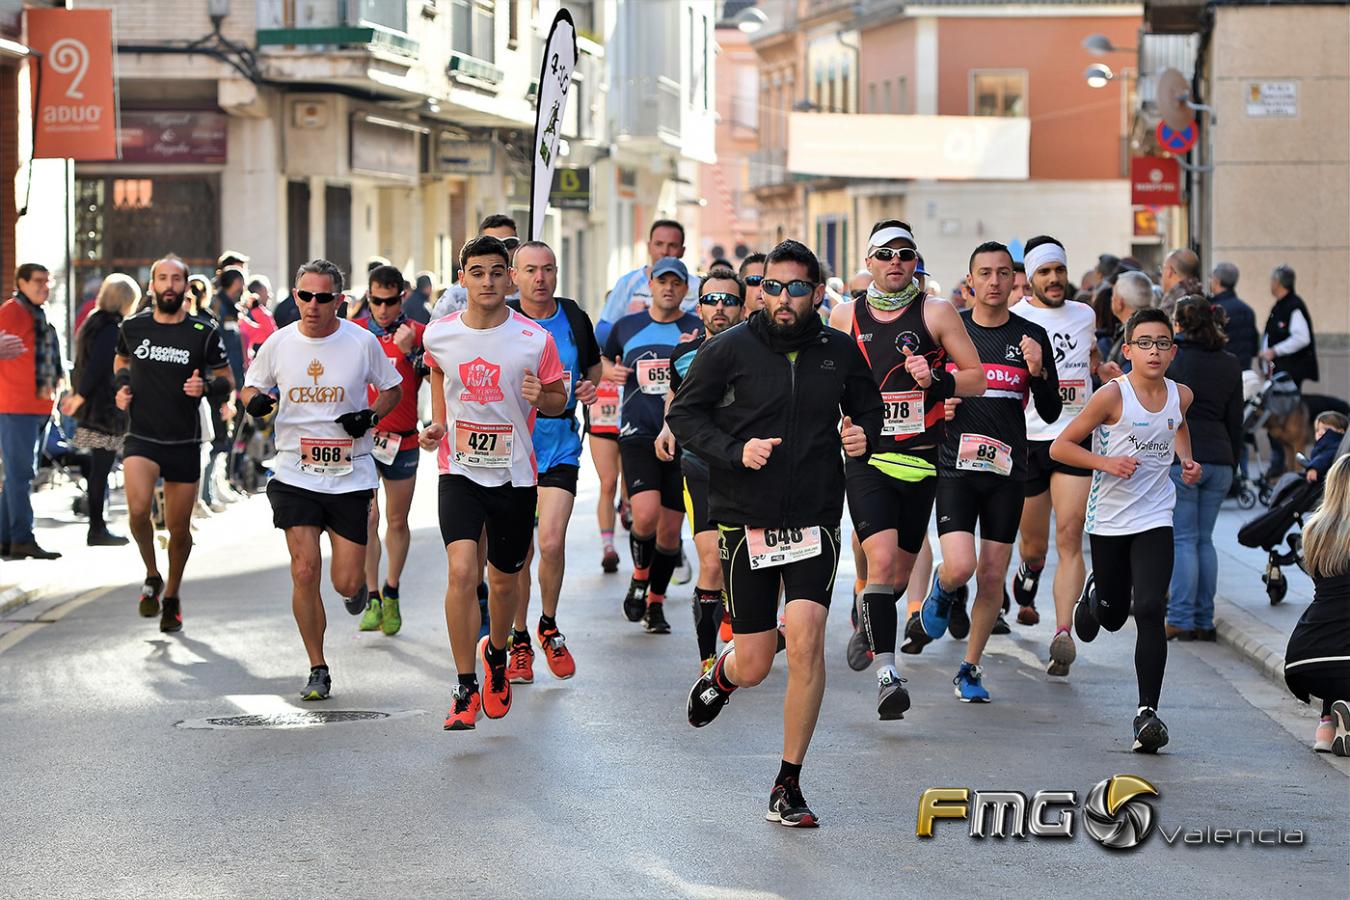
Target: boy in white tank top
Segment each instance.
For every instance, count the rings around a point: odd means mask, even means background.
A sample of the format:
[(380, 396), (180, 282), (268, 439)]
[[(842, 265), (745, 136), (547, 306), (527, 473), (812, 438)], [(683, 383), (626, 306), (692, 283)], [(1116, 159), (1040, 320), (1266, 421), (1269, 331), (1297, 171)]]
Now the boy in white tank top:
[[(1133, 365), (1132, 371), (1105, 384), (1052, 444), (1049, 452), (1057, 462), (1094, 471), (1085, 519), (1092, 552), (1093, 573), (1074, 611), (1074, 629), (1081, 643), (1091, 642), (1102, 627), (1114, 632), (1123, 627), (1133, 605), (1136, 628), (1136, 673), (1140, 698), (1132, 750), (1153, 753), (1168, 742), (1168, 730), (1156, 713), (1167, 657), (1164, 617), (1173, 559), (1172, 515), (1176, 491), (1168, 475), (1174, 456), (1181, 464), (1183, 482), (1194, 485), (1202, 476), (1201, 466), (1191, 458), (1191, 442), (1184, 417), (1193, 399), (1191, 390), (1164, 377), (1176, 351), (1171, 320), (1163, 310), (1148, 308), (1136, 312), (1126, 325), (1125, 355)], [(1078, 445), (1090, 435), (1094, 438), (1092, 452)]]

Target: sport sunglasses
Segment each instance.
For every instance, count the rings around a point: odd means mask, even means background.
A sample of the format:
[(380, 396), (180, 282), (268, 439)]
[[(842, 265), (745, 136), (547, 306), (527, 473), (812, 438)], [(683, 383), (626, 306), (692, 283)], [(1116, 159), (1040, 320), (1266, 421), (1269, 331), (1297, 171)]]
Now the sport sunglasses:
[(711, 306), (719, 304), (726, 307), (737, 307), (741, 306), (743, 301), (738, 295), (725, 292), (709, 292), (700, 296), (699, 301), (700, 305), (704, 305)]
[(802, 279), (793, 280), (786, 283), (771, 279), (764, 279), (761, 284), (763, 292), (774, 297), (779, 296), (786, 287), (789, 296), (798, 298), (807, 296), (813, 293), (816, 285), (809, 281)]
[(883, 247), (873, 249), (871, 256), (883, 262), (889, 262), (892, 258), (897, 257), (903, 262), (910, 262), (916, 260), (918, 257), (917, 251), (910, 248), (900, 248), (896, 249)]
[(367, 301), (373, 306), (385, 306), (394, 305), (402, 302), (402, 296), (398, 295), (391, 297), (378, 297), (370, 294)]
[(330, 292), (314, 292), (303, 290), (296, 290), (295, 294), (298, 301), (305, 302), (315, 301), (321, 304), (327, 304), (332, 302), (340, 295)]

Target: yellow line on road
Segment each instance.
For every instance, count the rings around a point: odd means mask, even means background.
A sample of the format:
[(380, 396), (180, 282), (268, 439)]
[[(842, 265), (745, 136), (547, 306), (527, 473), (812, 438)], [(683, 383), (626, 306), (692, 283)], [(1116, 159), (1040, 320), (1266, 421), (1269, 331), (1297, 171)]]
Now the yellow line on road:
[(114, 590), (116, 586), (105, 586), (89, 590), (61, 603), (47, 611), (34, 621), (20, 626), (12, 631), (0, 636), (0, 654), (2, 654), (47, 625), (57, 622), (68, 614)]

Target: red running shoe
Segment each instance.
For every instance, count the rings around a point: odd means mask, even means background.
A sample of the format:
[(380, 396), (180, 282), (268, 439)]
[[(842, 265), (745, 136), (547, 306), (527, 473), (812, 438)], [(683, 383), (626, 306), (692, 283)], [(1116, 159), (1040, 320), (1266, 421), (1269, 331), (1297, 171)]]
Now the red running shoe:
[(477, 720), (482, 711), (481, 697), (478, 691), (471, 691), (461, 684), (457, 684), (452, 694), (452, 705), (444, 722), (444, 730), (451, 731), (475, 729)]
[(537, 633), (537, 637), (541, 646), (546, 663), (554, 676), (560, 679), (567, 679), (572, 677), (576, 670), (575, 660), (566, 646), (564, 636), (555, 628), (547, 632), (540, 628)]
[(489, 664), (486, 656), (489, 638), (485, 636), (479, 640), (478, 655), (482, 663), (485, 676), (482, 692), (482, 703), (483, 711), (489, 718), (496, 719), (504, 717), (509, 711), (511, 704), (511, 689), (506, 673), (507, 666), (505, 662), (495, 666)]
[(518, 644), (513, 638), (510, 644), (506, 669), (507, 680), (513, 684), (533, 684), (533, 666), (534, 652), (528, 639)]

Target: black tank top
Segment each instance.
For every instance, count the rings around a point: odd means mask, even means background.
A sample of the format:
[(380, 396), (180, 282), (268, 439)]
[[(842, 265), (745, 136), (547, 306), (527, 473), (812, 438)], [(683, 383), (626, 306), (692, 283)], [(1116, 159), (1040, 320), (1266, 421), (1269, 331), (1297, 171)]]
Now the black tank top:
[[(864, 297), (854, 304), (853, 336), (870, 367), (885, 401), (886, 423), (879, 447), (879, 452), (907, 452), (915, 448), (940, 445), (944, 437), (944, 405), (933, 389), (922, 391), (905, 368), (902, 348), (908, 347), (912, 353), (923, 355), (933, 371), (945, 366), (947, 355), (945, 349), (935, 341), (926, 325), (923, 312), (926, 298), (916, 299), (893, 321), (883, 323), (875, 319)], [(922, 415), (915, 404), (917, 391), (923, 394)]]

